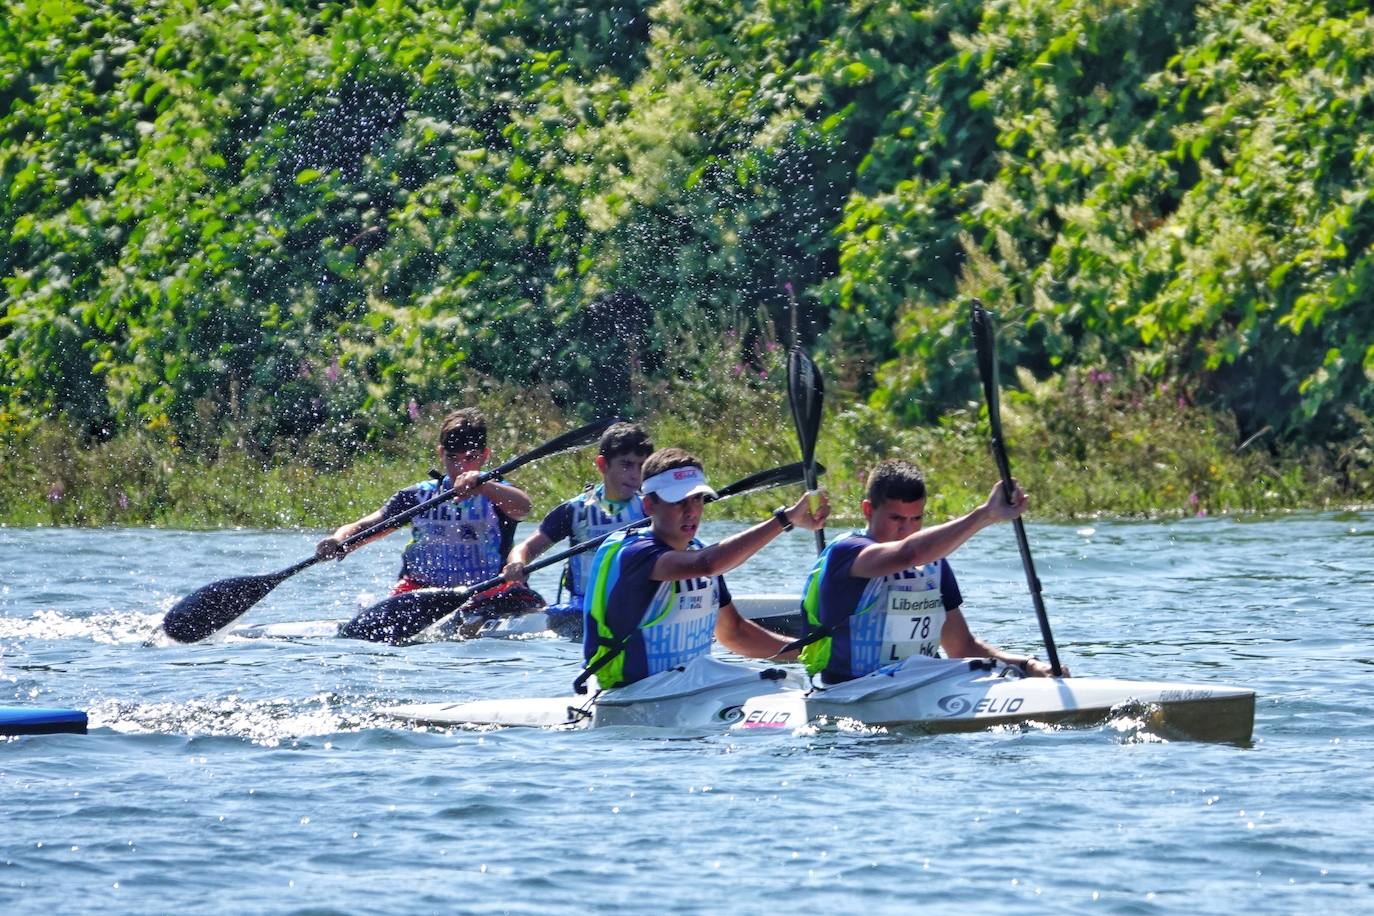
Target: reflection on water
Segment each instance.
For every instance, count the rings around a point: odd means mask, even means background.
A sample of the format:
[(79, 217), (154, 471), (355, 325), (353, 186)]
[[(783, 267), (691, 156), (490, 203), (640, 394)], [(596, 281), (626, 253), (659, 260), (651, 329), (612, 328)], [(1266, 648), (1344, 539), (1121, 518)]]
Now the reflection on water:
[[(1286, 913), (1326, 905), (1363, 911), (1374, 901), (1366, 831), (1374, 790), (1369, 777), (1374, 515), (1345, 514), (1028, 527), (1061, 657), (1080, 675), (1242, 684), (1258, 691), (1254, 742), (1248, 749), (1175, 741), (1151, 725), (1150, 709), (1123, 708), (1096, 728), (1015, 725), (967, 735), (929, 735), (848, 724), (778, 735), (692, 737), (641, 731), (425, 730), (400, 727), (375, 713), (390, 703), (564, 694), (580, 666), (578, 646), (553, 639), (378, 646), (327, 638), (215, 640), (191, 646), (146, 644), (167, 608), (194, 588), (224, 576), (269, 572), (310, 554), (319, 533), (0, 530), (0, 704), (73, 705), (89, 711), (92, 734), (0, 740), (0, 908), (5, 912), (159, 911), (231, 907), (268, 912), (569, 911), (592, 899), (603, 909), (761, 912), (802, 893), (809, 909), (908, 913), (914, 898), (944, 910), (1001, 913), (1011, 906), (1074, 910)], [(322, 564), (285, 581), (244, 618), (245, 624), (346, 618), (390, 587), (403, 537), (395, 536), (336, 564)], [(985, 531), (954, 558), (974, 633), (1009, 648), (1035, 650), (1039, 634), (1010, 530)], [(794, 531), (728, 578), (734, 593), (799, 591), (814, 552), (810, 534)], [(558, 572), (545, 570), (533, 585), (552, 596)], [(710, 540), (738, 526), (707, 525)]]

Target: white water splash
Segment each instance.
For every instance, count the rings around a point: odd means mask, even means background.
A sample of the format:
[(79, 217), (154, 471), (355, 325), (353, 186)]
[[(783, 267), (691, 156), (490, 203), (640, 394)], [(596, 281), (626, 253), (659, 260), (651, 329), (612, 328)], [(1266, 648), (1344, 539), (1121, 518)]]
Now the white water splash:
[(49, 640), (86, 639), (108, 645), (141, 643), (150, 637), (162, 621), (163, 613), (115, 612), (87, 615), (69, 615), (54, 610), (40, 611), (29, 617), (0, 616), (0, 639), (45, 639)]

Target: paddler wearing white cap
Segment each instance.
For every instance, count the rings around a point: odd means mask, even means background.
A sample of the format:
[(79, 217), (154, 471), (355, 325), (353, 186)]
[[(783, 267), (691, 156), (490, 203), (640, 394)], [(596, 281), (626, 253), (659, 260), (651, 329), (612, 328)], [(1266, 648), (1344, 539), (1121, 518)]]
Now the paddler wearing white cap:
[(642, 501), (652, 527), (614, 534), (597, 550), (586, 595), (587, 624), (584, 639), (584, 656), (590, 668), (595, 666), (601, 689), (628, 684), (680, 666), (710, 652), (713, 638), (735, 654), (755, 658), (774, 658), (790, 640), (738, 615), (722, 574), (738, 566), (780, 534), (795, 527), (813, 531), (822, 528), (830, 508), (825, 493), (803, 495), (793, 506), (777, 508), (769, 519), (706, 547), (696, 538), (706, 497), (714, 495), (700, 460), (680, 448), (664, 448), (652, 453), (643, 465)]

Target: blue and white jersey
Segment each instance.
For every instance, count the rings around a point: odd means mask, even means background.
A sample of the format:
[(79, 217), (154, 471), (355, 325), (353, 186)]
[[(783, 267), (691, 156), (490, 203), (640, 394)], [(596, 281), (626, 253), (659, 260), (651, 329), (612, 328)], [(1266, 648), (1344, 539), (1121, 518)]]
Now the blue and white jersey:
[(959, 608), (963, 600), (954, 573), (945, 559), (871, 579), (856, 577), (849, 570), (862, 549), (876, 543), (863, 532), (855, 532), (835, 540), (818, 559), (804, 590), (803, 603), (808, 633), (822, 627), (829, 634), (802, 649), (802, 660), (811, 674), (821, 673), (829, 684), (849, 680), (914, 655), (938, 656), (946, 612)]
[[(538, 530), (554, 544), (567, 538), (570, 547), (605, 535), (629, 523), (645, 518), (642, 497), (637, 494), (627, 501), (615, 502), (605, 499), (604, 484), (598, 484), (559, 505), (544, 518)], [(587, 551), (570, 559), (568, 568), (570, 597), (569, 604), (581, 609), (595, 554)]]
[[(412, 539), (403, 552), (401, 576), (425, 586), (446, 587), (476, 583), (499, 575), (512, 545), (516, 521), (505, 515), (485, 495), (477, 494), (461, 502), (445, 501), (415, 516), (411, 522)], [(383, 508), (383, 517), (388, 518), (405, 511), (431, 498), (452, 486), (448, 476), (439, 481), (425, 481), (394, 494)]]
[[(587, 621), (584, 636), (584, 656), (589, 663), (600, 653), (629, 640), (622, 652), (596, 675), (602, 687), (620, 686), (681, 666), (710, 652), (720, 607), (732, 601), (723, 577), (717, 576), (659, 582), (650, 577), (658, 557), (674, 549), (648, 532), (615, 533), (599, 548), (587, 599)], [(694, 541), (691, 550), (702, 546)]]

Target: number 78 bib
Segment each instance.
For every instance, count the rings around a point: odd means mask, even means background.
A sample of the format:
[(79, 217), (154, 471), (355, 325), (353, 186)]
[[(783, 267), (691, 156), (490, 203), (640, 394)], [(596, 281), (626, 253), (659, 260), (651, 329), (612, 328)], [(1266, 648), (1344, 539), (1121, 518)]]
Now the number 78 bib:
[(938, 656), (940, 637), (946, 616), (940, 589), (905, 589), (895, 584), (888, 587), (886, 619), (881, 655), (884, 663), (903, 660), (913, 655)]

